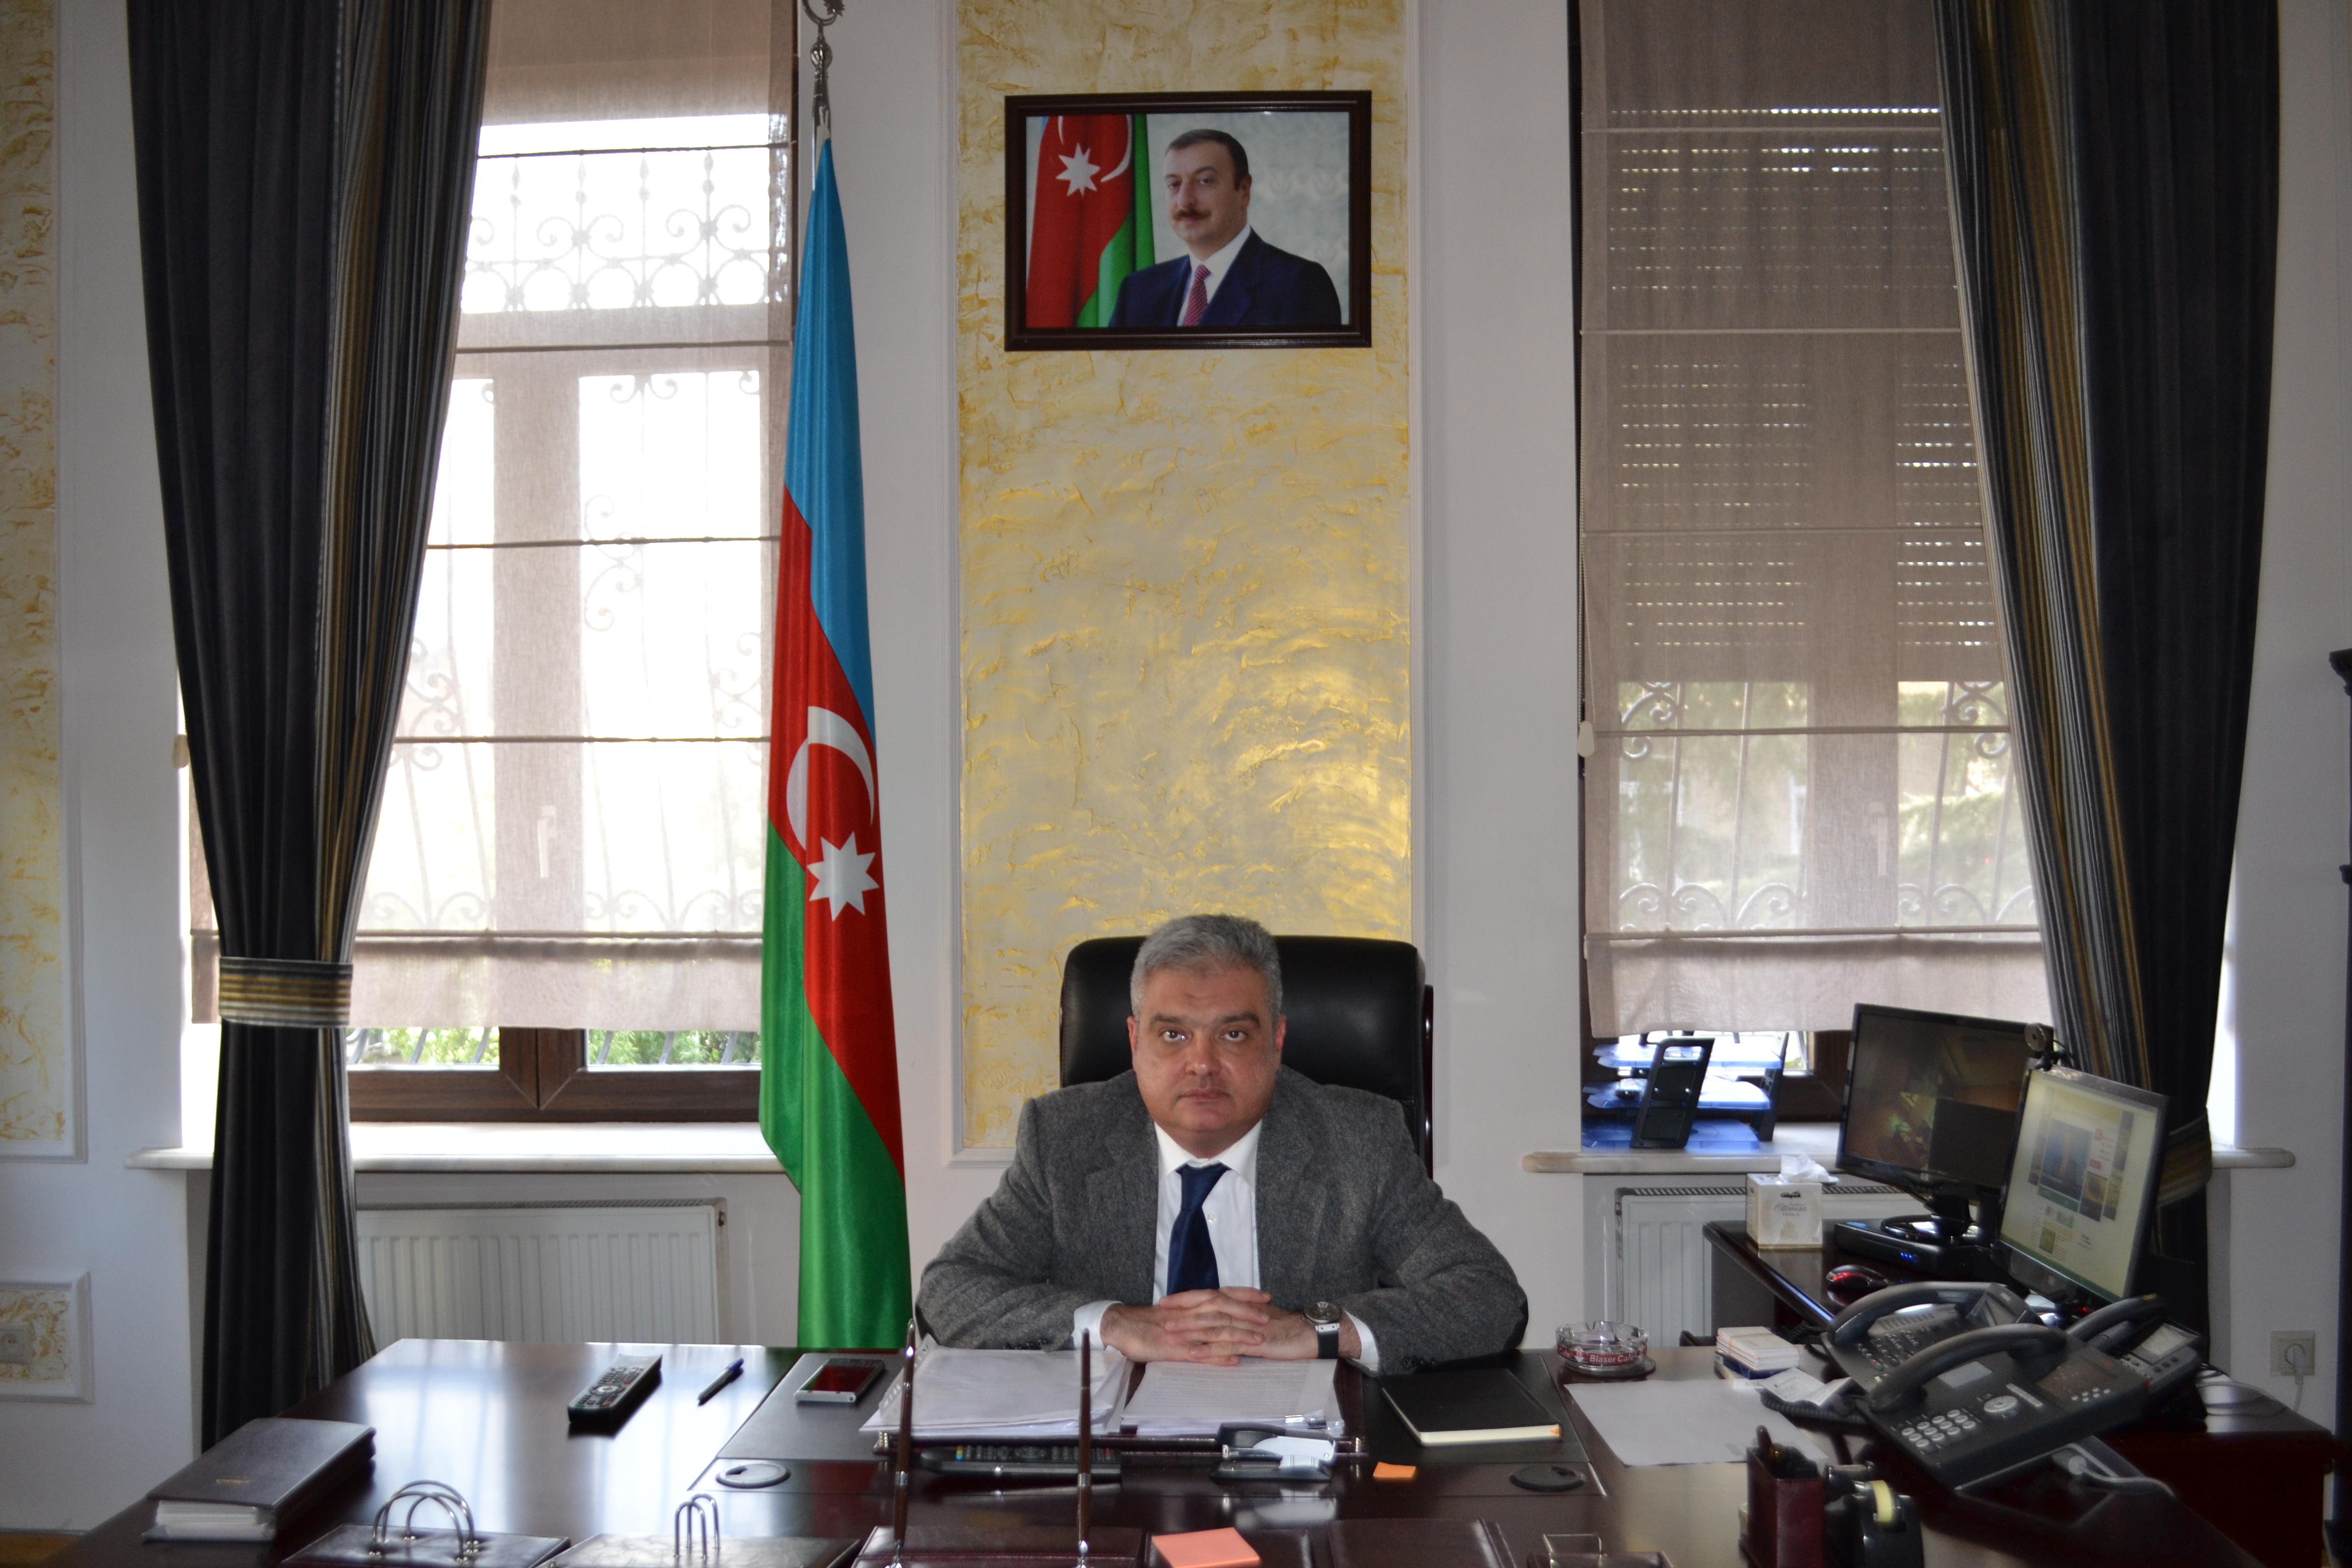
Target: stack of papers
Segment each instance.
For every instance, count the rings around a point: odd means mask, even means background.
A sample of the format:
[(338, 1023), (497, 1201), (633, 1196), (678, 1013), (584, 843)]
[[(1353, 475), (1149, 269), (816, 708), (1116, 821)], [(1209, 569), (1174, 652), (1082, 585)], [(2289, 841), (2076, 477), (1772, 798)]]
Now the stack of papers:
[(1717, 1363), (1731, 1375), (1760, 1380), (1800, 1366), (1801, 1356), (1800, 1348), (1766, 1327), (1719, 1328), (1717, 1338)]
[[(1041, 1440), (1076, 1437), (1077, 1431), (1078, 1352), (956, 1349), (930, 1343), (919, 1352), (915, 1387), (915, 1436), (923, 1441), (962, 1437)], [(1097, 1436), (1117, 1431), (1114, 1420), (1129, 1380), (1129, 1363), (1118, 1351), (1106, 1347), (1093, 1352), (1092, 1423)], [(895, 1378), (860, 1429), (868, 1432), (896, 1432), (900, 1419), (899, 1379)]]
[(275, 1538), (274, 1521), (262, 1509), (243, 1505), (163, 1500), (156, 1502), (155, 1533), (173, 1540), (241, 1542), (267, 1542)]
[[(1828, 1459), (1827, 1441), (1801, 1432), (1781, 1416), (1764, 1410), (1755, 1390), (1764, 1385), (1710, 1377), (1701, 1380), (1574, 1384), (1567, 1391), (1618, 1460), (1628, 1468), (1741, 1462), (1759, 1424), (1783, 1447), (1793, 1447), (1817, 1458)], [(1806, 1379), (1802, 1372), (1780, 1374), (1792, 1383), (1773, 1385), (1783, 1397), (1801, 1398), (1792, 1380)]]
[(1245, 1357), (1234, 1367), (1170, 1362), (1152, 1363), (1146, 1369), (1142, 1383), (1126, 1407), (1124, 1421), (1140, 1437), (1213, 1437), (1222, 1425), (1235, 1423), (1284, 1426), (1338, 1436), (1346, 1429), (1335, 1396), (1336, 1361), (1272, 1361)]

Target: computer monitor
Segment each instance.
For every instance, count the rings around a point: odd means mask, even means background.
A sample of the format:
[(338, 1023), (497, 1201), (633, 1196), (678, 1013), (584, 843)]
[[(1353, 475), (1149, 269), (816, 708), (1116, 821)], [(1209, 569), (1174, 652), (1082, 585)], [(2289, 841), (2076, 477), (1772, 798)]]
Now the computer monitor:
[(2030, 1061), (2028, 1024), (1867, 1005), (1855, 1008), (1846, 1094), (1836, 1168), (1906, 1188), (1926, 1199), (1936, 1218), (1935, 1232), (1943, 1243), (1958, 1243), (1969, 1230), (1970, 1200), (1998, 1199), (2006, 1182), (2021, 1086)]
[(2140, 1247), (2160, 1174), (2166, 1097), (2071, 1069), (2054, 1068), (2027, 1075), (2000, 1233), (2009, 1271), (2023, 1285), (2054, 1295), (2075, 1288), (2109, 1301), (2130, 1295)]

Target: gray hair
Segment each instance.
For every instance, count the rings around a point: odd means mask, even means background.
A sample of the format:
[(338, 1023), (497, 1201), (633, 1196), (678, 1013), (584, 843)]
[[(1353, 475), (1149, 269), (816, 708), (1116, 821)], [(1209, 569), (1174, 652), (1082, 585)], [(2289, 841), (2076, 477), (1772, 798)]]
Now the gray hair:
[(1274, 937), (1260, 924), (1244, 917), (1221, 913), (1188, 915), (1168, 921), (1150, 932), (1139, 948), (1129, 980), (1131, 1014), (1141, 1016), (1144, 984), (1149, 974), (1170, 968), (1193, 972), (1231, 967), (1254, 970), (1265, 981), (1271, 1023), (1283, 1013), (1283, 989), (1279, 960)]

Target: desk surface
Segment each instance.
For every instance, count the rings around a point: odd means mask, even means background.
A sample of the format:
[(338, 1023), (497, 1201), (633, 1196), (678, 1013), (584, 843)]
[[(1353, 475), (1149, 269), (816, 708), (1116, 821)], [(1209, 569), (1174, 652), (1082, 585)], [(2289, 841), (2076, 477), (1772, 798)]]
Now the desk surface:
[[(52, 1560), (63, 1568), (266, 1568), (333, 1523), (365, 1521), (401, 1485), (425, 1478), (451, 1483), (470, 1500), (481, 1529), (584, 1538), (601, 1532), (667, 1535), (673, 1512), (720, 1447), (793, 1365), (794, 1352), (760, 1347), (665, 1346), (665, 1382), (615, 1435), (572, 1436), (563, 1405), (609, 1359), (614, 1347), (404, 1340), (288, 1414), (366, 1422), (377, 1430), (374, 1468), (326, 1499), (271, 1545), (139, 1544), (152, 1506), (134, 1502)], [(1350, 1472), (1324, 1488), (1223, 1487), (1199, 1468), (1139, 1469), (1096, 1494), (1097, 1521), (1150, 1531), (1312, 1526), (1334, 1518), (1485, 1517), (1498, 1522), (1520, 1562), (1549, 1533), (1598, 1532), (1611, 1550), (1663, 1551), (1677, 1568), (1739, 1568), (1736, 1517), (1746, 1498), (1744, 1470), (1727, 1464), (1626, 1470), (1600, 1443), (1570, 1404), (1571, 1430), (1591, 1456), (1582, 1492), (1543, 1496), (1514, 1488), (1508, 1462), (1423, 1464), (1411, 1482), (1381, 1482)], [(2252, 1562), (2195, 1516), (2164, 1498), (2104, 1498), (2087, 1518), (2071, 1499), (2034, 1499), (2042, 1521), (1923, 1495), (1931, 1530), (1929, 1564), (2214, 1563), (2242, 1568)], [(879, 1462), (795, 1462), (791, 1479), (767, 1492), (724, 1492), (719, 1502), (726, 1535), (859, 1536), (886, 1518), (889, 1475)], [(1065, 1527), (1073, 1516), (1069, 1489), (998, 1489), (917, 1473), (912, 1514), (918, 1522)], [(1710, 1352), (1662, 1351), (1663, 1377), (1712, 1376)], [(695, 1395), (737, 1353), (745, 1358), (745, 1375), (700, 1407)], [(1549, 1354), (1520, 1356), (1522, 1376), (1557, 1404)], [(1350, 1420), (1364, 1420), (1365, 1382), (1343, 1367), (1339, 1392)], [(162, 1479), (126, 1477), (125, 1489)]]

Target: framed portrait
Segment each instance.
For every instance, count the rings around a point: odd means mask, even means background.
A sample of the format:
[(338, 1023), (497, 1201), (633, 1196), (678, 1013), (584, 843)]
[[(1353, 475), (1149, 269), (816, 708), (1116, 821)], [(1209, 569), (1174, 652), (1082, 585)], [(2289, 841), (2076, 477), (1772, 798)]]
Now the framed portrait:
[(1370, 93), (1334, 91), (1286, 93), (1185, 93), (1009, 96), (1006, 100), (1007, 348), (1016, 351), (1139, 348), (1370, 346)]

